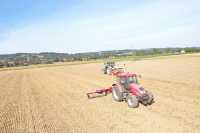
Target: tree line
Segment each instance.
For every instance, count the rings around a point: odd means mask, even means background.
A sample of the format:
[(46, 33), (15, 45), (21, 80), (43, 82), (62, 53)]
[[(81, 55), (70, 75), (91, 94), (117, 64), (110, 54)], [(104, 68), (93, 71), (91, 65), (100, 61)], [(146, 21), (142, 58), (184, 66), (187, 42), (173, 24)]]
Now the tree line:
[(185, 48), (158, 48), (140, 49), (136, 49), (114, 50), (107, 51), (93, 52), (77, 53), (73, 54), (63, 53), (47, 52), (39, 53), (26, 53), (8, 54), (0, 55), (0, 67), (7, 67), (22, 66), (26, 66), (34, 64), (51, 64), (55, 62), (60, 62), (79, 61), (84, 61), (100, 59), (104, 59), (112, 57), (116, 58), (130, 56), (138, 56), (155, 55), (174, 54), (194, 53), (199, 52), (200, 52), (200, 47), (187, 47)]

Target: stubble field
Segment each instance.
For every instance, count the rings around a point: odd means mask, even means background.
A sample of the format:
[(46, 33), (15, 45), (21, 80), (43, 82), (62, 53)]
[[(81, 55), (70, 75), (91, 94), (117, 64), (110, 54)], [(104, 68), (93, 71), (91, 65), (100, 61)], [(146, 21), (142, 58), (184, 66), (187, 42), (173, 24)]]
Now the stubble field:
[(156, 133), (200, 133), (200, 54), (193, 54), (189, 55), (173, 56), (148, 60), (120, 62), (125, 63), (128, 71), (133, 71), (142, 75), (140, 82), (146, 89), (154, 93), (155, 103), (146, 107), (142, 105), (135, 109), (130, 109), (125, 102), (118, 103), (113, 101), (111, 95), (104, 97), (87, 100), (86, 93), (99, 88), (108, 87), (112, 84), (112, 76), (104, 75), (101, 70), (104, 63), (94, 63), (78, 65), (71, 65), (39, 68), (7, 71), (0, 71), (0, 132), (27, 133), (52, 133), (68, 133), (72, 132), (91, 133), (108, 133), (113, 132), (118, 133), (147, 133), (151, 132)]

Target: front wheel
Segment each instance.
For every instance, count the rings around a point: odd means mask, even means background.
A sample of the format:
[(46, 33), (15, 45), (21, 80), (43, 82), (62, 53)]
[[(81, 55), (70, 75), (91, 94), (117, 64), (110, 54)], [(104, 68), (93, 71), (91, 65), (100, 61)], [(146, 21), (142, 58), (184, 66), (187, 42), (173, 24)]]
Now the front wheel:
[(126, 101), (127, 99), (127, 103), (130, 108), (135, 108), (139, 106), (139, 102), (136, 96), (130, 94), (129, 96), (128, 94)]
[(112, 96), (115, 101), (119, 102), (123, 100), (123, 93), (121, 92), (120, 91), (118, 87), (119, 86), (113, 86), (112, 89)]

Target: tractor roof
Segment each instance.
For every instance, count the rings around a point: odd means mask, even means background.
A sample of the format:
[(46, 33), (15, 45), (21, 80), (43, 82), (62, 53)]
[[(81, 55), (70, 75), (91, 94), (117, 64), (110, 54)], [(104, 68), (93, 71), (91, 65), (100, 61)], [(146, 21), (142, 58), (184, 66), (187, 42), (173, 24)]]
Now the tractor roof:
[(136, 74), (131, 72), (124, 72), (120, 73), (116, 76), (119, 77), (129, 77), (136, 76)]
[(104, 63), (108, 64), (115, 64), (115, 62), (113, 61), (109, 61)]

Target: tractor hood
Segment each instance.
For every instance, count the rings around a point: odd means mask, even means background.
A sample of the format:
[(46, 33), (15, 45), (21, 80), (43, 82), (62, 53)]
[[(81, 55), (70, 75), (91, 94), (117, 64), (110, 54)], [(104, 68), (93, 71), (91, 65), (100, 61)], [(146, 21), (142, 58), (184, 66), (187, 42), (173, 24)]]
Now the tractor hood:
[(132, 82), (129, 86), (129, 91), (130, 89), (131, 93), (138, 96), (144, 94), (145, 92), (144, 88), (141, 86), (137, 84), (133, 83)]

